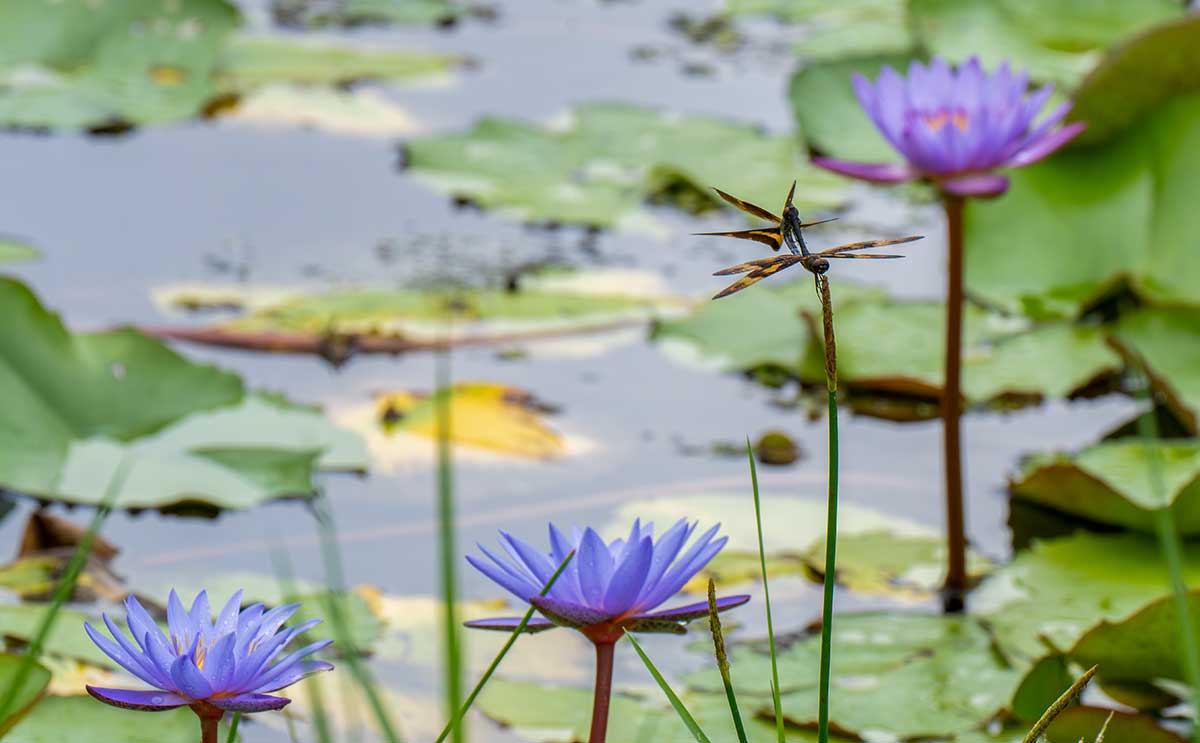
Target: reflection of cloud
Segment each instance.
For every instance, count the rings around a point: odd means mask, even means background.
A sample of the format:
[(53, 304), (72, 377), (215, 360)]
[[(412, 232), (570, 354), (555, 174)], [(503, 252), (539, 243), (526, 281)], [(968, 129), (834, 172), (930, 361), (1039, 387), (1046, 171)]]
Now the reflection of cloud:
[[(373, 469), (387, 473), (398, 473), (408, 467), (428, 465), (436, 459), (436, 440), (425, 436), (401, 431), (385, 433), (378, 422), (376, 404), (371, 402), (348, 406), (334, 405), (327, 407), (328, 416), (338, 425), (358, 433), (364, 440), (372, 459)], [(456, 444), (454, 450), (455, 461), (471, 464), (515, 466), (537, 464), (538, 460), (531, 461), (463, 444)], [(560, 457), (571, 457), (596, 451), (597, 445), (593, 440), (563, 432), (564, 447)]]

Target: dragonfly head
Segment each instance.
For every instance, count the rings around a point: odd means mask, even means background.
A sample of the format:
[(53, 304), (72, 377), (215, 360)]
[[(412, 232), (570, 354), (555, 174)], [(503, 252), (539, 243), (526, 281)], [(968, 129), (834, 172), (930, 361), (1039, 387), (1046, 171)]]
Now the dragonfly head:
[(829, 261), (825, 258), (817, 257), (809, 263), (809, 270), (818, 275), (824, 274), (828, 271), (830, 266)]

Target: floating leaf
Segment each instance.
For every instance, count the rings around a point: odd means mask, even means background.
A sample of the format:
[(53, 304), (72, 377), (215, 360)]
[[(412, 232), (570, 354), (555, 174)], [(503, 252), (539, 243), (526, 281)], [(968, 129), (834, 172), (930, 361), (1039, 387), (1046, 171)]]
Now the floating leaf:
[[(65, 741), (87, 741), (91, 743), (195, 743), (198, 725), (195, 714), (185, 707), (152, 714), (138, 714), (99, 703), (88, 696), (49, 697), (37, 704), (31, 712), (5, 739), (6, 743), (61, 743)], [(217, 735), (221, 741), (227, 740), (228, 715)]]
[(224, 0), (181, 0), (167, 4), (158, 0), (128, 0), (99, 3), (71, 2), (48, 4), (40, 0), (9, 0), (0, 7), (0, 125), (75, 129), (170, 121), (194, 116), (214, 93), (211, 77), (222, 44), (240, 20), (236, 9)]
[(42, 255), (37, 248), (21, 240), (15, 238), (0, 236), (0, 264), (9, 263), (28, 262), (38, 258)]
[[(1010, 486), (1014, 496), (1097, 522), (1152, 533), (1155, 528), (1154, 511), (1167, 506), (1173, 507), (1178, 528), (1183, 535), (1200, 535), (1200, 440), (1165, 440), (1152, 445), (1142, 441), (1125, 439), (1097, 444), (1072, 455), (1060, 454), (1038, 455), (1027, 461), (1021, 474)], [(1159, 494), (1154, 481), (1152, 465), (1161, 467), (1167, 493)]]
[(223, 90), (238, 92), (277, 82), (304, 84), (342, 84), (367, 79), (408, 79), (443, 74), (458, 60), (454, 57), (442, 54), (361, 48), (345, 45), (279, 36), (236, 36), (226, 45), (222, 53), (217, 80)]
[(1196, 305), (1200, 272), (1191, 247), (1200, 228), (1200, 211), (1193, 208), (1195, 174), (1200, 168), (1200, 94), (1173, 98), (1142, 117), (1125, 135), (1095, 147), (1062, 151), (1042, 162), (1013, 172), (1011, 189), (996, 200), (972, 200), (965, 215), (966, 278), (970, 292), (992, 304), (1038, 316), (1074, 316), (1126, 287), (1147, 300), (1167, 304)]
[(1046, 743), (1072, 743), (1096, 741), (1101, 730), (1112, 715), (1103, 738), (1103, 743), (1185, 743), (1186, 739), (1159, 726), (1154, 718), (1146, 715), (1137, 715), (1122, 711), (1090, 706), (1076, 706), (1063, 711), (1046, 732)]
[[(687, 304), (681, 299), (665, 293), (649, 293), (644, 273), (610, 270), (581, 272), (557, 278), (524, 277), (516, 290), (490, 289), (464, 289), (453, 292), (370, 288), (338, 289), (323, 293), (285, 295), (279, 302), (256, 301), (250, 313), (209, 328), (158, 328), (155, 334), (212, 344), (267, 350), (320, 353), (337, 361), (354, 352), (395, 352), (432, 349), (446, 345), (473, 345), (517, 342), (641, 326), (655, 316), (675, 314)], [(178, 297), (195, 297), (194, 288)], [(231, 289), (218, 296), (237, 297)]]
[[(990, 635), (979, 621), (971, 617), (894, 613), (840, 614), (833, 628), (834, 653), (832, 670), (831, 723), (834, 729), (861, 737), (934, 738), (971, 730), (1009, 706), (1023, 673), (1003, 662), (993, 651)], [(820, 634), (810, 634), (789, 645), (778, 657), (783, 707), (788, 722), (806, 726), (816, 724)], [(758, 702), (760, 715), (770, 711), (769, 658), (764, 649), (734, 648), (730, 657), (740, 693)], [(689, 691), (721, 689), (715, 670), (706, 670), (688, 678)]]
[(1123, 37), (1184, 13), (1183, 6), (1172, 0), (1146, 0), (1134, 3), (1081, 0), (910, 0), (909, 15), (917, 40), (932, 54), (941, 56), (956, 64), (976, 55), (989, 68), (1006, 61), (1018, 68), (1030, 71), (1034, 79), (1072, 86), (1099, 61), (1102, 50)]
[[(36, 661), (30, 667), (21, 688), (14, 694), (8, 707), (6, 716), (0, 720), (0, 738), (4, 736), (29, 713), (41, 697), (50, 681), (50, 673)], [(18, 675), (26, 663), (26, 659), (16, 655), (4, 654), (0, 656), (0, 689), (4, 695), (11, 694)]]
[(549, 410), (528, 392), (510, 386), (492, 383), (460, 383), (447, 390), (438, 390), (430, 396), (403, 391), (385, 393), (378, 396), (376, 402), (379, 423), (388, 434), (405, 433), (435, 440), (438, 434), (436, 415), (440, 400), (444, 399), (449, 410), (451, 435), (453, 442), (519, 458), (550, 459), (562, 455), (565, 450), (565, 439), (546, 425), (541, 418)]
[[(95, 625), (97, 617), (65, 608), (59, 609), (55, 623), (43, 644), (43, 651), (48, 654), (79, 660), (94, 666), (113, 669), (118, 667), (88, 637), (83, 630), (83, 622), (90, 621)], [(33, 639), (39, 629), (49, 606), (43, 603), (23, 603), (19, 604), (0, 604), (0, 637), (23, 646)]]
[[(994, 632), (998, 649), (1015, 662), (1031, 662), (1051, 651), (1063, 653), (1070, 649), (1079, 637), (1101, 619), (1120, 619), (1168, 593), (1167, 571), (1154, 538), (1138, 534), (1102, 535), (1080, 532), (1068, 537), (1034, 543), (1031, 548), (1018, 554), (1011, 563), (997, 568), (972, 595), (972, 611), (988, 622)], [(1200, 579), (1200, 552), (1189, 547), (1183, 579), (1194, 586)]]
[(129, 461), (128, 476), (120, 486), (115, 502), (118, 507), (160, 507), (196, 503), (219, 508), (248, 507), (273, 497), (311, 493), (313, 468), (363, 469), (366, 465), (364, 449), (354, 434), (332, 427), (319, 412), (260, 396), (244, 396), (241, 382), (235, 375), (187, 361), (163, 345), (128, 329), (73, 335), (20, 282), (0, 278), (0, 309), (8, 320), (0, 331), (0, 395), (11, 402), (0, 414), (0, 482), (6, 489), (48, 499), (98, 505), (122, 461)]
[[(920, 536), (899, 536), (889, 530), (857, 532), (852, 521), (849, 525), (849, 534), (843, 528), (843, 522), (839, 518), (839, 535), (837, 543), (837, 582), (858, 594), (877, 594), (923, 599), (938, 591), (945, 583), (946, 549), (944, 536), (935, 534)], [(814, 575), (823, 578), (825, 542), (823, 538), (808, 551), (806, 562)], [(990, 570), (990, 562), (972, 550), (968, 555), (968, 573), (972, 580), (981, 577)]]
[[(1165, 679), (1187, 682), (1187, 672), (1180, 651), (1180, 629), (1174, 596), (1164, 596), (1126, 617), (1118, 619), (1104, 619), (1086, 631), (1069, 651), (1069, 657), (1086, 666), (1098, 664), (1103, 678), (1120, 681), (1150, 681)], [(1200, 606), (1200, 595), (1191, 592), (1187, 599), (1194, 617)]]
[(345, 90), (323, 87), (282, 84), (271, 84), (251, 92), (223, 115), (225, 119), (260, 126), (298, 126), (349, 135), (382, 138), (390, 138), (414, 133), (418, 128), (417, 122), (400, 106), (384, 95), (372, 90)]
[(844, 0), (837, 2), (822, 0), (726, 0), (726, 13), (733, 16), (770, 15), (783, 22), (803, 25), (804, 35), (795, 47), (798, 54), (805, 59), (840, 58), (856, 54), (906, 51), (912, 43), (907, 28), (906, 8), (903, 0)]
[(709, 187), (719, 184), (722, 189), (759, 203), (774, 206), (793, 180), (799, 179), (795, 200), (801, 209), (830, 208), (842, 202), (843, 181), (806, 163), (793, 137), (773, 137), (752, 126), (704, 116), (670, 114), (629, 105), (591, 104), (579, 107), (559, 121), (544, 127), (501, 118), (484, 118), (466, 132), (417, 139), (408, 142), (408, 164), (414, 174), (452, 195), (511, 213), (521, 221), (570, 223), (609, 227), (653, 224), (643, 207), (647, 200), (667, 200), (694, 211), (710, 210), (722, 203)]
[(274, 0), (271, 4), (272, 12), (277, 21), (283, 25), (309, 27), (344, 26), (350, 27), (369, 24), (428, 25), (435, 24), (443, 26), (451, 25), (468, 16), (493, 17), (496, 11), (490, 4), (465, 0), (343, 0), (333, 3), (322, 0)]
[(1156, 393), (1164, 399), (1175, 416), (1192, 432), (1200, 434), (1200, 313), (1176, 310), (1143, 310), (1121, 319), (1114, 341), (1136, 368), (1148, 367), (1148, 375)]

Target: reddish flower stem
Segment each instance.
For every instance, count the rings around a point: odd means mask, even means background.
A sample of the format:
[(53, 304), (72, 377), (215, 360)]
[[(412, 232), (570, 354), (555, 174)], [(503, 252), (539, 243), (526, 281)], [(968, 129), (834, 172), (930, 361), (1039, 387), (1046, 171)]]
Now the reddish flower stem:
[(201, 743), (218, 743), (218, 724), (225, 711), (203, 702), (199, 702), (190, 706), (199, 719), (201, 728)]
[(611, 698), (615, 641), (606, 639), (594, 641), (596, 653), (596, 668), (593, 709), (589, 739), (589, 743), (605, 743), (610, 702)]
[(964, 607), (964, 597), (967, 586), (965, 522), (962, 476), (960, 421), (961, 417), (961, 357), (964, 292), (963, 287), (963, 197), (944, 193), (943, 201), (947, 222), (948, 254), (948, 286), (946, 310), (946, 327), (944, 379), (941, 409), (943, 424), (943, 457), (945, 478), (946, 524), (948, 559), (946, 579), (943, 591), (944, 611), (951, 613), (961, 612)]

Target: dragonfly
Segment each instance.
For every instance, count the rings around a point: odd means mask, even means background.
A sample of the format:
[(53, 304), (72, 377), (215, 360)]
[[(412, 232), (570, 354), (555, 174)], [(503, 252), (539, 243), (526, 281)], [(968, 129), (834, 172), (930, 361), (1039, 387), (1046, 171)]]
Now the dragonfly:
[(904, 257), (896, 254), (858, 253), (854, 251), (910, 242), (924, 238), (921, 236), (907, 236), (902, 238), (869, 240), (845, 244), (817, 252), (810, 251), (804, 239), (803, 229), (833, 221), (836, 217), (804, 224), (794, 203), (795, 180), (788, 193), (782, 213), (778, 216), (761, 207), (733, 196), (719, 189), (713, 188), (721, 198), (744, 212), (774, 223), (774, 226), (747, 230), (700, 233), (696, 234), (723, 236), (752, 240), (767, 245), (775, 251), (786, 245), (789, 253), (744, 262), (715, 272), (716, 276), (747, 274), (712, 297), (718, 299), (731, 295), (798, 263), (817, 276), (826, 273), (830, 266), (829, 259), (891, 259)]

